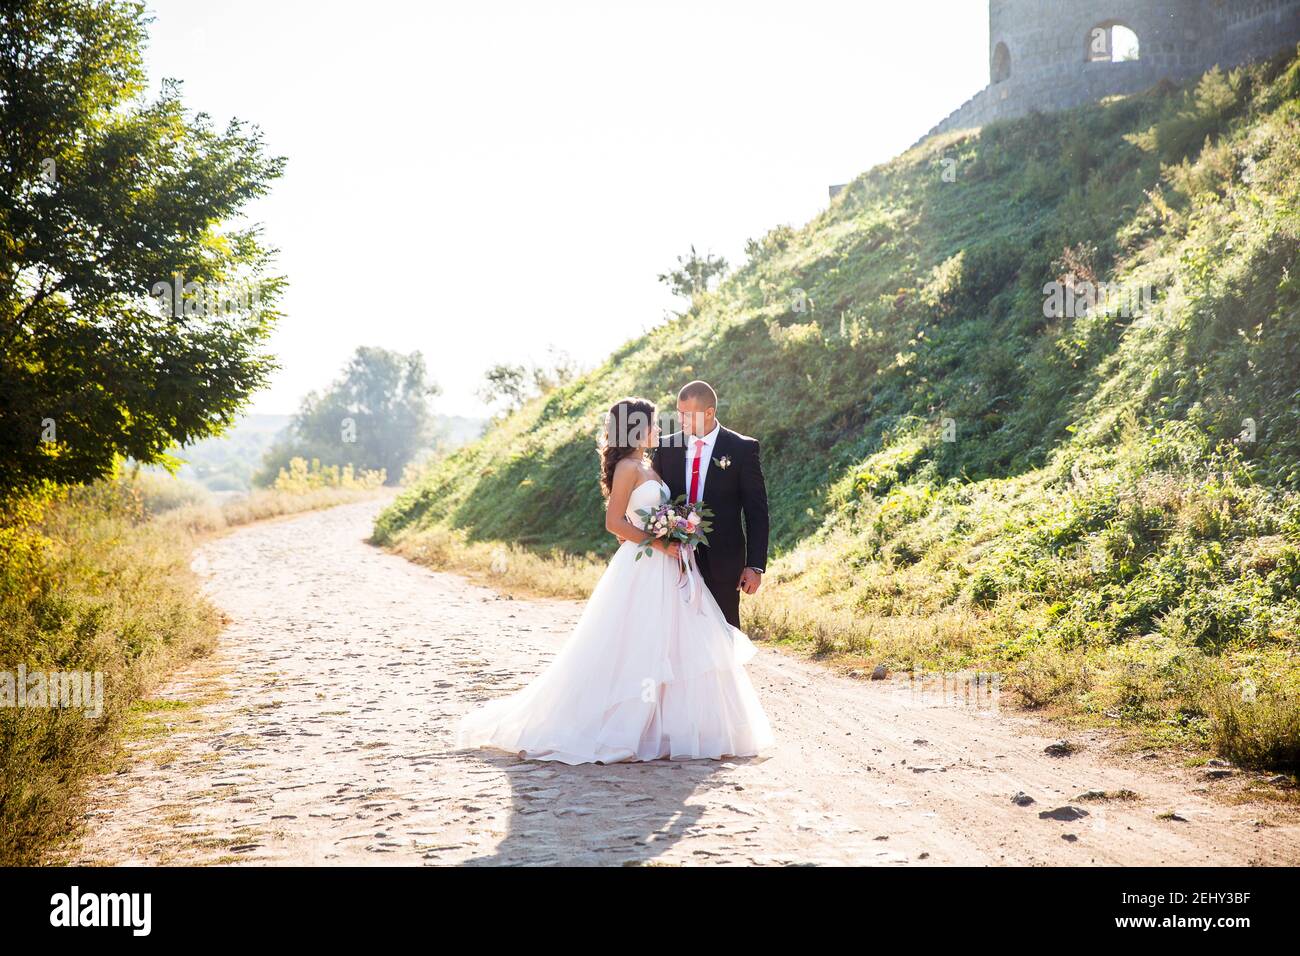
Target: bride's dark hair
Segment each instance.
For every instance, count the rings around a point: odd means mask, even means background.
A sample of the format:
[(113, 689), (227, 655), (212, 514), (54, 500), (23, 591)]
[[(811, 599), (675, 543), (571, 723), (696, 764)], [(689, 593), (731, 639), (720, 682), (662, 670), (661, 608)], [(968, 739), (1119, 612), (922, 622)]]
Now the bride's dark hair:
[(649, 438), (656, 414), (656, 406), (647, 399), (630, 397), (619, 400), (613, 405), (606, 416), (604, 431), (598, 445), (601, 467), (600, 485), (603, 496), (607, 499), (611, 492), (615, 469), (619, 461), (637, 452), (643, 442)]

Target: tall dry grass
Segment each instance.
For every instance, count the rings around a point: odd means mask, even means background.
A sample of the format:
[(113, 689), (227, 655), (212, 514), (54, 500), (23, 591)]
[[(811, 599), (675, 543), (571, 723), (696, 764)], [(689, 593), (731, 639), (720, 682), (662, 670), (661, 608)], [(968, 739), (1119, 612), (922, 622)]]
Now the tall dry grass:
[(387, 493), (372, 487), (325, 487), (264, 490), (220, 504), (202, 489), (167, 476), (141, 473), (87, 487), (47, 491), (43, 496), (0, 505), (0, 681), (16, 678), (20, 663), (28, 673), (100, 673), (103, 681), (103, 711), (89, 718), (81, 708), (0, 706), (0, 865), (29, 865), (41, 862), (75, 833), (88, 778), (111, 767), (135, 709), (177, 667), (212, 650), (220, 627), (220, 614), (202, 596), (190, 567), (192, 550), (203, 538), (254, 521), (343, 504)]
[(439, 570), (455, 571), (510, 595), (580, 599), (588, 597), (608, 564), (594, 556), (573, 556), (559, 551), (539, 553), (510, 544), (491, 542), (472, 542), (462, 532), (441, 528), (403, 532), (393, 540), (389, 549), (413, 562)]
[(0, 712), (0, 865), (32, 865), (74, 831), (85, 779), (108, 766), (132, 703), (148, 693), (170, 669), (212, 649), (220, 625), (217, 611), (200, 597), (189, 564), (190, 540), (146, 519), (137, 501), (110, 485), (72, 491), (49, 503), (42, 514), (23, 529), (31, 551), (18, 564), (0, 557), (0, 670), (15, 677), (20, 663), (30, 672), (100, 672), (103, 680), (103, 712), (96, 718), (87, 717), (83, 709), (6, 706)]

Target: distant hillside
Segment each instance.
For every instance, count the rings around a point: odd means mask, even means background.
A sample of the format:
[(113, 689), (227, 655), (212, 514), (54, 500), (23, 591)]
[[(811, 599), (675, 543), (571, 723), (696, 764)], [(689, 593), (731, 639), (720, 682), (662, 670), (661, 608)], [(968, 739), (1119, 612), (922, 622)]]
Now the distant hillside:
[(291, 415), (249, 415), (242, 419), (224, 435), (202, 441), (175, 453), (184, 463), (178, 473), (179, 477), (199, 484), (214, 492), (250, 490), (252, 473), (260, 464), (264, 452), (269, 448), (277, 434), (289, 424)]
[[(291, 423), (292, 415), (250, 415), (239, 421), (226, 435), (200, 442), (175, 454), (185, 462), (177, 473), (180, 478), (200, 484), (214, 492), (251, 490), (253, 475), (261, 465), (265, 453)], [(435, 439), (439, 448), (453, 449), (479, 438), (487, 420), (462, 416), (435, 415)]]
[[(599, 369), (525, 407), (448, 460), (379, 518), (381, 541), (429, 527), (465, 528), (473, 539), (507, 538), (546, 548), (608, 552), (614, 541), (603, 531), (594, 439), (601, 411), (623, 394), (643, 394), (670, 407), (678, 384), (699, 376), (719, 388), (724, 423), (761, 439), (778, 555), (761, 601), (746, 603), (751, 633), (810, 639), (893, 663), (1020, 665), (1020, 689), (1028, 700), (1080, 700), (1087, 710), (1195, 725), (1201, 717), (1186, 683), (1203, 680), (1202, 657), (1214, 657), (1213, 682), (1297, 692), (1293, 659), (1300, 625), (1300, 212), (1300, 64), (1283, 57), (1269, 64), (1082, 108), (938, 136), (858, 178), (803, 229), (777, 228), (752, 246), (751, 260), (682, 318), (623, 346)], [(1078, 315), (1052, 315), (1049, 301), (1072, 283), (1076, 294), (1113, 282), (1111, 301)], [(1092, 671), (1061, 663), (1076, 650)]]
[(459, 448), (481, 437), (488, 419), (462, 416), (435, 415), (437, 440), (440, 447), (451, 449)]

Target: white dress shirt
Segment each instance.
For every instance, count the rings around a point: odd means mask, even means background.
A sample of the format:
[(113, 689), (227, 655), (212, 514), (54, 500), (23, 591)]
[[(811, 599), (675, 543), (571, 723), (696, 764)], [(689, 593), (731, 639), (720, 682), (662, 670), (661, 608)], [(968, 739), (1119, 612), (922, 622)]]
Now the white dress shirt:
[[(706, 445), (699, 449), (700, 469), (699, 499), (707, 501), (706, 486), (707, 471), (712, 459), (712, 454), (721, 426), (716, 422), (714, 427), (706, 436), (687, 436), (687, 453), (685, 457), (685, 487), (689, 499), (693, 463), (696, 456), (696, 441), (702, 438)], [(763, 569), (757, 568), (751, 569), (763, 574)]]
[(700, 460), (698, 496), (701, 500), (707, 500), (705, 493), (707, 471), (711, 461), (713, 449), (720, 431), (720, 426), (716, 421), (713, 428), (707, 435), (701, 436), (691, 435), (687, 436), (688, 445), (685, 460), (685, 488), (689, 499), (693, 466), (696, 455), (696, 441), (702, 439), (706, 444), (699, 450)]

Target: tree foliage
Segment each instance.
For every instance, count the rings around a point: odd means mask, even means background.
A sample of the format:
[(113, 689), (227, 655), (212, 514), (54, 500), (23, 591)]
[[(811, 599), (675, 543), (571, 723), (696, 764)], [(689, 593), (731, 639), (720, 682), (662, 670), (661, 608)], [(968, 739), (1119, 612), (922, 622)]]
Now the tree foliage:
[(167, 448), (219, 433), (231, 423), (249, 395), (264, 384), (274, 364), (262, 349), (274, 320), (282, 278), (269, 274), (270, 255), (256, 227), (228, 225), (282, 173), (284, 159), (265, 155), (261, 132), (235, 119), (219, 130), (206, 114), (187, 115), (174, 82), (164, 82), (156, 98), (146, 99), (142, 54), (148, 20), (142, 4), (83, 0), (15, 0), (0, 10), (0, 496), (48, 482), (83, 482), (105, 475), (123, 455), (147, 463), (167, 460)]
[(524, 364), (499, 363), (486, 370), (484, 384), (476, 393), (488, 405), (500, 404), (504, 413), (509, 413), (535, 396), (544, 394), (573, 380), (579, 372), (577, 363), (565, 352), (552, 346), (548, 350), (548, 360), (542, 363)]
[(384, 469), (388, 483), (396, 483), (407, 463), (432, 440), (435, 423), (430, 400), (441, 391), (437, 385), (429, 381), (422, 353), (403, 354), (375, 347), (359, 347), (340, 379), (322, 394), (309, 393), (285, 435), (268, 451), (255, 482), (265, 485), (274, 482), (281, 468), (288, 468), (292, 459), (318, 460), (323, 466), (350, 466), (357, 472)]
[(688, 256), (677, 256), (678, 268), (657, 276), (658, 280), (668, 286), (675, 295), (691, 300), (698, 294), (707, 291), (714, 280), (722, 278), (728, 269), (728, 264), (724, 258), (707, 253), (700, 257), (692, 243)]

